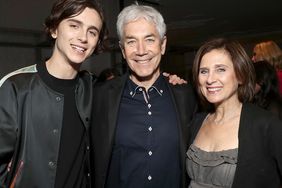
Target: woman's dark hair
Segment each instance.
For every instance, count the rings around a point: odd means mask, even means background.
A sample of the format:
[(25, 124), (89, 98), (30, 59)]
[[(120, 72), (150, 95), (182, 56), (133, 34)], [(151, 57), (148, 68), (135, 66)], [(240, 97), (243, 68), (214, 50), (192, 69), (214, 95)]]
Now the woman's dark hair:
[(205, 42), (199, 49), (196, 54), (192, 70), (193, 75), (193, 79), (194, 85), (198, 93), (201, 103), (205, 106), (210, 106), (210, 104), (205, 98), (201, 92), (199, 88), (199, 81), (198, 77), (201, 61), (203, 56), (213, 50), (222, 50), (228, 54), (233, 64), (234, 70), (237, 78), (240, 83), (238, 90), (238, 98), (240, 102), (246, 102), (251, 101), (254, 95), (255, 89), (255, 73), (253, 65), (249, 57), (243, 48), (238, 42), (230, 40), (223, 38), (218, 38)]
[(260, 89), (256, 94), (254, 98), (254, 103), (262, 107), (263, 108), (267, 109), (272, 100), (278, 99), (280, 98), (278, 80), (277, 74), (275, 69), (269, 62), (265, 61), (259, 61), (255, 63), (254, 64), (256, 75), (256, 82), (260, 87)]
[(92, 0), (59, 0), (54, 3), (54, 4), (52, 8), (51, 13), (45, 20), (45, 30), (48, 36), (51, 37), (51, 33), (56, 30), (61, 21), (68, 18), (73, 17), (79, 14), (86, 8), (88, 8), (96, 10), (100, 17), (102, 22), (102, 27), (99, 36), (99, 40), (96, 48), (94, 52), (94, 53), (98, 53), (103, 51), (105, 48), (105, 40), (107, 37), (108, 32), (106, 26), (103, 12), (100, 6), (96, 1)]

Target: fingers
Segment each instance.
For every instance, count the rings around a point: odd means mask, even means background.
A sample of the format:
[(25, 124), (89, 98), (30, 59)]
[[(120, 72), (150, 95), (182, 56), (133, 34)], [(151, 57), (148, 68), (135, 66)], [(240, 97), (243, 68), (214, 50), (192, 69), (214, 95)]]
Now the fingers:
[(163, 71), (163, 76), (168, 77), (169, 79), (169, 83), (171, 83), (173, 85), (178, 85), (176, 84), (180, 85), (183, 84), (187, 84), (187, 81), (177, 76), (176, 74), (172, 75), (170, 73), (164, 72)]
[(170, 74), (166, 72), (163, 72), (163, 76), (168, 77), (170, 76)]
[(176, 75), (170, 75), (169, 78), (169, 83), (174, 84), (172, 85), (176, 85), (179, 84), (179, 85), (183, 84), (187, 84), (187, 81), (181, 78)]

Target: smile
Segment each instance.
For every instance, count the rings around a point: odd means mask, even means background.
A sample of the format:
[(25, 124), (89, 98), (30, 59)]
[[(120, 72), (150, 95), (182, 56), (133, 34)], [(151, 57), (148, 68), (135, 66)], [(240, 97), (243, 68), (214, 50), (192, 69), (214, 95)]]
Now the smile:
[(149, 63), (151, 59), (147, 59), (145, 60), (135, 60), (135, 62), (142, 64), (144, 64)]
[(73, 46), (71, 47), (77, 51), (81, 52), (82, 53), (86, 51), (86, 48), (80, 47), (75, 45), (71, 45)]
[(216, 87), (212, 87), (214, 88), (208, 88), (206, 89), (210, 92), (217, 92), (221, 90), (223, 88)]

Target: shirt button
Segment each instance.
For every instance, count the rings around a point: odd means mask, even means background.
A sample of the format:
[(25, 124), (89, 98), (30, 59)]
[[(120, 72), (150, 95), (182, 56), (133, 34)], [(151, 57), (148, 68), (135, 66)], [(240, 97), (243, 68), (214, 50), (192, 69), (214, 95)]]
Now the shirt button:
[(160, 93), (163, 93), (163, 90), (160, 90)]
[(142, 88), (140, 86), (139, 91), (142, 91)]
[(59, 132), (58, 129), (53, 129), (53, 133), (56, 134)]
[(90, 177), (90, 173), (87, 173), (87, 176)]
[(131, 90), (130, 95), (133, 95), (133, 92)]
[(152, 127), (151, 126), (147, 129), (151, 132), (152, 131)]
[(56, 101), (59, 101), (57, 102), (61, 101), (61, 97), (56, 97)]
[(91, 148), (88, 146), (85, 148), (88, 150)]
[(147, 177), (150, 182), (152, 179), (152, 177), (150, 175)]
[(150, 157), (152, 155), (152, 151), (150, 151), (148, 153)]
[(148, 115), (152, 115), (152, 112), (150, 111), (149, 110)]
[(151, 108), (151, 104), (148, 104), (148, 108), (150, 109)]
[(48, 165), (50, 166), (48, 167), (55, 168), (56, 168), (56, 163), (52, 161), (49, 161)]

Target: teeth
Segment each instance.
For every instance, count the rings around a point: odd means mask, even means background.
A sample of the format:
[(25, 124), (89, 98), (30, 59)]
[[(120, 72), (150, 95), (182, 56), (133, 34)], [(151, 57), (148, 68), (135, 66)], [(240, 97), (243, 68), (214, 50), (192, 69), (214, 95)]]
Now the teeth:
[(149, 60), (137, 60), (138, 63), (145, 63), (149, 62)]
[(80, 51), (83, 52), (87, 49), (81, 48), (83, 47), (73, 46), (74, 49), (75, 47), (75, 49)]
[(213, 91), (211, 92), (218, 91), (220, 90), (220, 88), (207, 88), (208, 91)]

